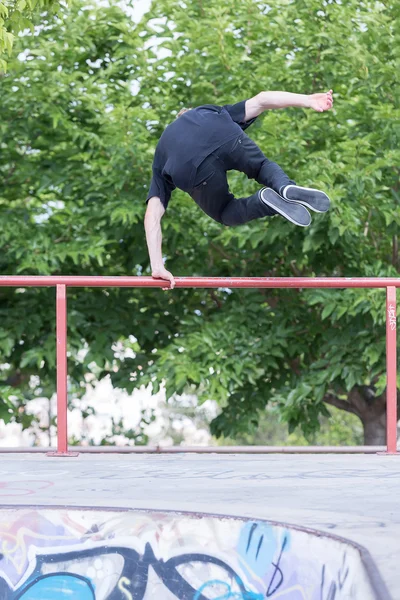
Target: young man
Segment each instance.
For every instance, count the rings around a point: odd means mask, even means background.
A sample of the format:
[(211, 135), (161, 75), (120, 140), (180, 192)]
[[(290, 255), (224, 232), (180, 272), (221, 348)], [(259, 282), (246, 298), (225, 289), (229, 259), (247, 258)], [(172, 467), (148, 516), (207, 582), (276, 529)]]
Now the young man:
[[(178, 118), (165, 129), (157, 145), (153, 165), (153, 176), (147, 200), (147, 208), (145, 218), (145, 230), (153, 277), (168, 280), (172, 289), (175, 283), (173, 275), (165, 269), (162, 258), (162, 244), (161, 219), (168, 205), (172, 191), (178, 188), (188, 193), (206, 214), (223, 225), (239, 225), (254, 219), (278, 214), (298, 226), (309, 226), (311, 218), (307, 208), (317, 212), (327, 212), (330, 203), (327, 194), (316, 189), (297, 186), (276, 163), (267, 159), (257, 145), (243, 132), (263, 111), (291, 107), (311, 108), (319, 112), (329, 110), (333, 104), (332, 89), (328, 92), (306, 95), (278, 91), (262, 92), (250, 99), (236, 104), (223, 106), (205, 105), (179, 112)], [(265, 186), (250, 197), (236, 199), (229, 189), (226, 172), (233, 169), (243, 172), (250, 178)]]

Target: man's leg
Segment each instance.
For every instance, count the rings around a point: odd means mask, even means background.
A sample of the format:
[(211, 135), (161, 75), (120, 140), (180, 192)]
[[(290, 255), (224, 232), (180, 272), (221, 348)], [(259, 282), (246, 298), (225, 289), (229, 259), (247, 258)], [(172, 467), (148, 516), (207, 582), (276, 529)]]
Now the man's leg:
[(230, 191), (225, 170), (222, 163), (215, 156), (211, 156), (202, 163), (198, 170), (195, 183), (195, 187), (190, 191), (190, 195), (205, 213), (218, 222), (228, 225), (237, 225), (242, 224), (254, 219), (276, 214), (274, 210), (259, 200), (259, 192), (247, 198), (236, 199)]
[(205, 160), (199, 168), (196, 178), (195, 186), (189, 193), (204, 212), (218, 222), (231, 226), (243, 224), (255, 219), (274, 215), (278, 213), (296, 225), (305, 226), (310, 225), (310, 216), (306, 208), (296, 203), (288, 202), (271, 189), (265, 191), (266, 201), (261, 200), (260, 191), (248, 197), (236, 199), (230, 191), (223, 162), (214, 155)]
[[(247, 198), (234, 199), (228, 203), (221, 215), (221, 219), (224, 224), (233, 226), (242, 224), (254, 219), (266, 216), (277, 214), (281, 215), (289, 221), (296, 225), (305, 227), (310, 225), (311, 221), (310, 214), (304, 206), (294, 202), (289, 202), (284, 199), (271, 188), (265, 188)], [(266, 209), (270, 211), (266, 214)]]
[(289, 201), (294, 202), (298, 202), (304, 206), (318, 212), (325, 212), (328, 210), (330, 203), (328, 196), (323, 192), (319, 190), (298, 186), (288, 176), (278, 164), (268, 159), (254, 141), (249, 138), (246, 134), (243, 134), (230, 158), (234, 168), (243, 172), (250, 178), (272, 189)]
[(296, 185), (278, 164), (268, 159), (254, 141), (249, 138), (246, 134), (242, 134), (231, 154), (223, 159), (229, 168), (241, 171), (245, 173), (249, 179), (253, 179), (259, 183), (272, 189), (279, 194), (280, 194), (284, 187), (291, 184)]
[(270, 216), (277, 214), (274, 209), (260, 200), (259, 192), (251, 196), (242, 198), (236, 198), (232, 197), (231, 201), (227, 204), (221, 214), (221, 222), (226, 225), (231, 226), (241, 225), (255, 219)]

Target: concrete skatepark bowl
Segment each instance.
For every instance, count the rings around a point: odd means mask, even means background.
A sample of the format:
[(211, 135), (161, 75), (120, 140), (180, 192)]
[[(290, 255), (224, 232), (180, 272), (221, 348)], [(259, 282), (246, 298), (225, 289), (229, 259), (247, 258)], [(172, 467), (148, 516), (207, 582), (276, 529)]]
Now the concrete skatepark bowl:
[[(148, 277), (1, 276), (0, 286), (23, 287), (51, 286), (56, 288), (57, 374), (57, 451), (52, 454), (62, 458), (63, 468), (36, 456), (8, 456), (1, 465), (0, 496), (9, 506), (0, 507), (0, 600), (118, 600), (167, 599), (206, 600), (279, 598), (289, 600), (391, 600), (385, 584), (400, 598), (398, 580), (400, 471), (397, 444), (396, 288), (400, 286), (400, 278), (176, 278), (176, 288), (386, 288), (387, 410), (387, 456), (273, 456), (228, 456), (209, 457), (178, 455), (171, 457), (80, 457), (78, 461), (68, 452), (67, 287), (163, 287), (165, 282)], [(366, 546), (378, 563), (379, 572), (367, 552), (350, 541), (329, 535), (331, 528)], [(245, 515), (244, 519), (221, 516), (228, 512)], [(202, 511), (196, 517), (182, 510)], [(215, 518), (208, 514), (211, 509), (221, 515)], [(278, 525), (288, 519), (293, 525)], [(322, 530), (312, 532), (307, 526)]]
[(0, 598), (12, 600), (129, 600), (187, 600), (230, 599), (259, 600), (266, 598), (286, 600), (384, 600), (378, 574), (367, 552), (347, 540), (329, 534), (267, 521), (182, 512), (109, 509), (13, 506), (0, 508), (1, 559), (0, 564)]

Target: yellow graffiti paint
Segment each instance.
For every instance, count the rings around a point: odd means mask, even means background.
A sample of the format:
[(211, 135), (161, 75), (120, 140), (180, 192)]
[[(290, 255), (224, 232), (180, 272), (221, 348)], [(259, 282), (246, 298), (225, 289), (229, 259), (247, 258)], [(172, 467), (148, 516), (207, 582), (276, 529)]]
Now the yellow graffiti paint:
[(125, 577), (121, 577), (118, 583), (118, 588), (125, 596), (127, 600), (133, 600), (133, 596), (132, 595), (124, 586), (129, 584), (130, 583), (129, 579)]

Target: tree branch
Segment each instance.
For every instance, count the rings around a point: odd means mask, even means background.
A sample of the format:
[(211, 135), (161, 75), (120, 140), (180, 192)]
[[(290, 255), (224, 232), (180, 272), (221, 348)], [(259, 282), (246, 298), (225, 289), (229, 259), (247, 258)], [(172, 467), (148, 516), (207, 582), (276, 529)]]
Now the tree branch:
[(216, 243), (213, 242), (209, 245), (213, 248), (218, 252), (221, 256), (229, 261), (231, 261), (231, 256), (226, 253), (221, 247), (216, 244)]
[[(360, 386), (354, 386), (348, 394), (348, 400), (351, 405), (355, 407), (358, 412), (361, 419), (366, 415), (371, 406), (371, 401), (367, 399), (365, 392)], [(375, 403), (375, 397), (374, 400)]]
[(209, 293), (209, 294), (212, 299), (216, 304), (219, 310), (221, 308), (223, 304), (219, 299), (216, 294), (214, 290), (211, 290)]
[(324, 402), (335, 407), (350, 413), (354, 414), (360, 418), (361, 418), (358, 410), (348, 402), (344, 400), (338, 398), (332, 394), (326, 394), (323, 399)]
[(17, 168), (17, 163), (14, 163), (14, 164), (9, 170), (7, 174), (3, 183), (4, 186), (8, 185), (8, 184), (10, 180)]
[(393, 239), (392, 258), (392, 264), (396, 269), (398, 266), (398, 252), (399, 254), (398, 245), (398, 236), (394, 234)]
[(302, 271), (299, 270), (296, 264), (296, 262), (295, 260), (291, 260), (289, 264), (290, 268), (295, 276), (297, 277), (301, 277), (303, 275)]

